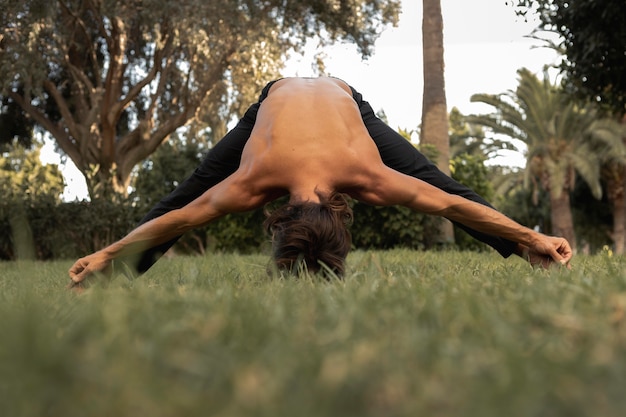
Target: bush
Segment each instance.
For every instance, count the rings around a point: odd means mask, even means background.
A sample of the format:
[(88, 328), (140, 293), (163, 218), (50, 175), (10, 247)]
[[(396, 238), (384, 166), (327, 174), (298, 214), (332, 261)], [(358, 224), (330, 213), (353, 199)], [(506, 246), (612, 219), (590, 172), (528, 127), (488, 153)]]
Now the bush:
[[(464, 153), (454, 157), (451, 161), (451, 175), (453, 179), (471, 189), (487, 201), (491, 202), (493, 198), (494, 192), (492, 185), (488, 178), (488, 169), (484, 164), (486, 158), (482, 155), (473, 155), (468, 153)], [(464, 231), (457, 227), (454, 230), (456, 248), (463, 250), (483, 251), (489, 247), (485, 244), (476, 240)]]
[[(32, 232), (35, 256), (40, 260), (76, 258), (93, 252), (121, 238), (134, 228), (144, 214), (142, 210), (129, 204), (118, 204), (103, 200), (93, 202), (81, 201), (59, 203), (51, 198), (42, 197), (34, 200), (23, 207)], [(434, 243), (431, 237), (435, 235), (437, 218), (417, 213), (403, 207), (376, 207), (354, 202), (355, 221), (351, 229), (353, 236), (353, 246), (358, 249), (387, 249), (398, 247), (422, 249), (432, 247)], [(210, 225), (187, 233), (175, 246), (176, 252), (188, 254), (201, 254), (207, 251), (217, 251), (247, 253), (260, 252), (269, 241), (262, 228), (264, 217), (263, 210), (259, 209), (252, 212), (231, 214)], [(4, 205), (0, 219), (0, 260), (16, 260), (16, 255), (8, 215), (19, 208)]]
[[(75, 202), (59, 203), (49, 198), (37, 198), (24, 207), (29, 224), (32, 231), (36, 257), (41, 260), (64, 258), (75, 258), (93, 252), (122, 237), (136, 224), (138, 217), (136, 211), (130, 208), (107, 201), (87, 202)], [(11, 260), (15, 259), (12, 236), (7, 215), (0, 217), (0, 229), (3, 233), (0, 239), (0, 259)], [(5, 207), (7, 213), (18, 208)]]
[(433, 247), (436, 243), (434, 238), (437, 234), (437, 225), (440, 220), (434, 217), (415, 212), (408, 208), (399, 206), (381, 207), (372, 206), (356, 202), (353, 206), (354, 216), (354, 223), (352, 227), (353, 246), (358, 249), (389, 249), (397, 247), (420, 249)]

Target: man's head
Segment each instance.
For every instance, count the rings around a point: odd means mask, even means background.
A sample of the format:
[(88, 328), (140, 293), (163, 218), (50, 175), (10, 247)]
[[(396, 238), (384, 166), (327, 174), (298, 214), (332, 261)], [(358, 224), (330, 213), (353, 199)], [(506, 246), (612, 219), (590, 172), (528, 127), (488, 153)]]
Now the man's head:
[(351, 235), (348, 228), (352, 221), (352, 211), (343, 194), (335, 193), (328, 196), (318, 194), (320, 198), (320, 203), (305, 202), (299, 203), (289, 203), (268, 214), (264, 226), (272, 238), (273, 259), (279, 270), (296, 274), (302, 262), (310, 273), (316, 273), (320, 271), (324, 274), (328, 272), (323, 265), (339, 276), (343, 275), (345, 268), (345, 259), (351, 247)]

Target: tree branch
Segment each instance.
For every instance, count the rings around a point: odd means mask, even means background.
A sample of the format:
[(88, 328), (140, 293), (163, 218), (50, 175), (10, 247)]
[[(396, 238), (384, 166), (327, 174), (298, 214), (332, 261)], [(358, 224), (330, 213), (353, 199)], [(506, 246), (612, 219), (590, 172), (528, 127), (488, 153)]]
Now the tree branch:
[(70, 158), (74, 162), (78, 168), (82, 170), (83, 164), (83, 158), (75, 144), (71, 139), (67, 132), (58, 125), (54, 123), (40, 110), (19, 94), (10, 91), (9, 95), (20, 107), (42, 127), (46, 130), (51, 133), (56, 140), (59, 146)]
[[(173, 43), (171, 33), (168, 32), (164, 34), (165, 40), (165, 45), (161, 50), (157, 49), (154, 54), (153, 64), (147, 75), (130, 89), (126, 96), (112, 105), (111, 110), (108, 117), (116, 119), (120, 116), (121, 112), (138, 96), (143, 88), (154, 80), (159, 72), (162, 71), (162, 66), (161, 61), (163, 57), (168, 55)], [(164, 79), (163, 75), (160, 79)]]
[(49, 80), (45, 80), (43, 83), (45, 89), (51, 96), (54, 100), (57, 105), (66, 126), (68, 130), (70, 135), (74, 137), (77, 141), (81, 137), (80, 132), (77, 125), (74, 120), (71, 112), (68, 107), (66, 102), (62, 95), (55, 85)]
[[(95, 74), (100, 74), (101, 69), (99, 65), (95, 49), (93, 43), (83, 20), (80, 18), (71, 10), (67, 6), (63, 1), (58, 1), (64, 11), (68, 15), (72, 17), (74, 21), (81, 30), (85, 43), (88, 49), (90, 61), (93, 66)], [(66, 53), (66, 61), (81, 74), (86, 79), (82, 81), (91, 88), (89, 89), (94, 89), (91, 82), (82, 71), (72, 65)], [(96, 19), (96, 21), (100, 22), (99, 28), (103, 37), (107, 38), (108, 36), (102, 24), (102, 18)], [(96, 16), (97, 8), (92, 2), (90, 9)], [(95, 77), (98, 88), (102, 86), (101, 80), (99, 76)]]

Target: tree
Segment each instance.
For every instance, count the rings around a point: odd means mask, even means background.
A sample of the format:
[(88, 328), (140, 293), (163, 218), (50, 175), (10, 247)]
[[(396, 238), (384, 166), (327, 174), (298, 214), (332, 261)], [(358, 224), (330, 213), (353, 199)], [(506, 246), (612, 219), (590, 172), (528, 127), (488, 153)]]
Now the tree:
[[(562, 37), (559, 45), (552, 45), (565, 54), (567, 58), (560, 64), (566, 89), (579, 97), (600, 103), (606, 111), (613, 114), (626, 123), (626, 56), (623, 49), (626, 44), (626, 15), (623, 10), (624, 5), (622, 0), (583, 0), (574, 2), (565, 0), (517, 0), (517, 13), (523, 15), (532, 12), (538, 13), (541, 23), (538, 29), (556, 33)], [(613, 206), (614, 228), (612, 233), (615, 244), (615, 253), (624, 254), (626, 243), (626, 165), (612, 160), (603, 169), (609, 200)]]
[(0, 13), (0, 25), (4, 28), (0, 38), (0, 93), (17, 103), (33, 120), (53, 137), (61, 151), (69, 156), (86, 178), (91, 197), (95, 198), (127, 193), (131, 173), (136, 164), (146, 158), (177, 129), (192, 122), (207, 122), (210, 128), (222, 128), (229, 115), (240, 112), (243, 103), (248, 103), (267, 80), (278, 75), (283, 58), (291, 51), (298, 51), (308, 39), (314, 37), (322, 44), (342, 40), (354, 42), (365, 57), (371, 53), (374, 42), (384, 25), (396, 23), (399, 10), (399, 0), (357, 0), (349, 2), (325, 0), (315, 2), (274, 0), (230, 0), (218, 1), (188, 0), (172, 2), (163, 0), (26, 0), (5, 0)]
[(575, 249), (576, 241), (569, 196), (578, 174), (588, 184), (596, 199), (601, 197), (600, 169), (603, 162), (610, 158), (624, 158), (621, 126), (612, 119), (600, 117), (597, 106), (589, 103), (582, 107), (561, 89), (551, 84), (547, 76), (541, 81), (527, 69), (520, 69), (519, 74), (519, 87), (514, 91), (498, 95), (479, 94), (472, 96), (471, 100), (485, 103), (495, 108), (495, 113), (469, 117), (470, 122), (484, 125), (496, 134), (502, 134), (522, 141), (528, 146), (526, 174), (526, 183), (536, 184), (550, 193), (552, 233), (566, 238)]
[[(423, 70), (424, 86), (420, 143), (434, 146), (438, 152), (437, 166), (446, 174), (450, 174), (449, 162), (450, 148), (448, 132), (448, 117), (445, 90), (444, 70), (443, 29), (443, 21), (440, 0), (423, 0), (423, 18), (422, 25), (423, 47)], [(454, 242), (453, 226), (450, 222), (441, 222), (441, 237), (444, 242)]]
[[(541, 23), (538, 29), (556, 33), (562, 37), (560, 43), (553, 46), (567, 56), (561, 65), (564, 85), (568, 91), (584, 99), (599, 102), (607, 112), (613, 114), (625, 124), (626, 118), (626, 79), (623, 74), (626, 73), (626, 55), (623, 48), (626, 43), (626, 15), (623, 11), (623, 0), (587, 0), (574, 2), (563, 0), (517, 0), (517, 14), (525, 15), (531, 12), (539, 13)], [(613, 204), (614, 228), (612, 233), (615, 244), (615, 252), (619, 254), (624, 253), (626, 244), (626, 165), (611, 160), (603, 169), (609, 200)]]
[(464, 115), (454, 106), (449, 114), (449, 130), (450, 158), (453, 159), (458, 155), (466, 154), (483, 157), (485, 160), (499, 156), (500, 150), (514, 150), (515, 148), (510, 142), (496, 138), (486, 137), (482, 126), (467, 123)]
[(626, 55), (623, 50), (626, 43), (626, 17), (623, 0), (517, 0), (517, 13), (523, 15), (530, 13), (538, 13), (541, 22), (539, 29), (556, 33), (561, 35), (560, 45), (556, 45), (567, 56), (561, 65), (567, 89), (589, 99), (598, 100), (617, 114), (622, 115), (626, 114)]

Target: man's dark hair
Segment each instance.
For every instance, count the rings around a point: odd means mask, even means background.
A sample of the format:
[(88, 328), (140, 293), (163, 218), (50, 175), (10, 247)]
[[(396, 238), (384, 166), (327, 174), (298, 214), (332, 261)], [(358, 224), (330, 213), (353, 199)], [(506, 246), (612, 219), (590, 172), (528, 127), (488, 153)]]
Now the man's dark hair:
[(299, 203), (289, 203), (271, 212), (266, 212), (267, 218), (264, 223), (264, 229), (272, 236), (273, 259), (279, 271), (284, 271), (295, 274), (300, 272), (301, 264), (305, 264), (307, 272), (314, 273), (320, 272), (328, 278), (330, 272), (342, 277), (345, 271), (345, 259), (351, 247), (352, 240), (348, 227), (352, 222), (353, 214), (344, 194), (334, 193), (326, 197), (319, 192), (320, 203), (305, 202)]

